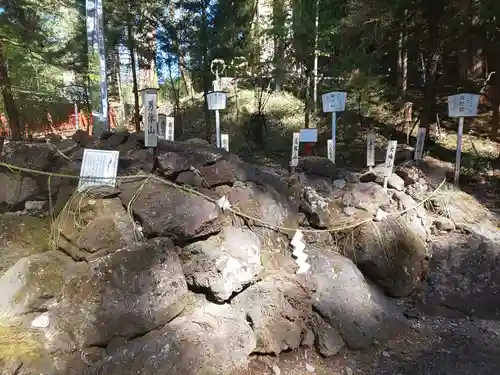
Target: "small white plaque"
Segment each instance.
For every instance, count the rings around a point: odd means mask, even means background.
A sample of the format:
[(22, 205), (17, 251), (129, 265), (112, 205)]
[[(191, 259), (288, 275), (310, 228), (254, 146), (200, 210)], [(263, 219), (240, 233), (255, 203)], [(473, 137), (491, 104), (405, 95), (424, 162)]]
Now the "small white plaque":
[(344, 111), (345, 109), (346, 97), (347, 93), (342, 91), (334, 91), (322, 95), (322, 100), (323, 112), (327, 113)]
[(477, 116), (477, 111), (480, 97), (481, 96), (477, 94), (464, 93), (448, 96), (448, 107), (449, 117), (473, 117)]
[(426, 128), (419, 128), (418, 131), (417, 138), (417, 142), (415, 147), (414, 160), (421, 160), (423, 156), (423, 152), (425, 139), (426, 133)]
[(305, 143), (316, 143), (317, 141), (317, 137), (318, 133), (316, 128), (306, 128), (304, 129), (300, 129), (300, 142)]
[(292, 152), (290, 166), (294, 167), (298, 166), (299, 156), (300, 133), (296, 132), (298, 133), (293, 133)]
[(221, 133), (221, 144), (222, 148), (229, 152), (229, 135), (224, 133)]
[(84, 149), (79, 182), (77, 190), (80, 192), (91, 187), (98, 186), (108, 186), (115, 187), (116, 183), (117, 170), (119, 157), (119, 151), (106, 150)]
[(174, 141), (175, 132), (174, 123), (174, 117), (166, 117), (166, 139), (172, 141)]
[(158, 114), (158, 137), (161, 139), (166, 139), (166, 132), (167, 122), (167, 118), (165, 114)]
[(367, 166), (371, 167), (375, 166), (375, 151), (376, 137), (374, 133), (369, 133), (367, 136)]
[(397, 141), (389, 141), (386, 156), (385, 163), (384, 176), (385, 178), (389, 178), (392, 174), (395, 158), (397, 147)]
[(214, 92), (209, 92), (207, 95), (207, 99), (208, 109), (211, 110), (221, 110), (226, 108), (226, 93), (221, 91), (212, 91)]
[(332, 139), (328, 139), (330, 140), (327, 140), (327, 154), (328, 158), (331, 162), (335, 164), (335, 145)]

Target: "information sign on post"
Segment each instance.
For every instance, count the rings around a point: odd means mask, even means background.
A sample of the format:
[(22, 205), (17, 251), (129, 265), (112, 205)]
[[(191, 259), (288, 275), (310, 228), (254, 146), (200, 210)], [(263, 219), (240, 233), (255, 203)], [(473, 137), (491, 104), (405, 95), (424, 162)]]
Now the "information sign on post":
[(222, 134), (221, 135), (221, 140), (222, 148), (229, 152), (229, 135), (224, 133)]
[(333, 148), (333, 160), (335, 160), (336, 138), (336, 112), (344, 111), (345, 109), (346, 97), (347, 93), (342, 91), (333, 91), (322, 95), (322, 100), (323, 112), (328, 113), (332, 113), (332, 139), (331, 137)]
[(384, 173), (384, 183), (383, 187), (386, 189), (387, 188), (388, 180), (389, 178), (392, 174), (397, 148), (397, 141), (389, 141), (388, 144), (386, 155)]
[(208, 110), (215, 110), (216, 120), (216, 143), (218, 148), (222, 147), (221, 146), (220, 127), (220, 121), (219, 110), (226, 108), (226, 99), (227, 97), (225, 92), (219, 91), (213, 91), (208, 93), (207, 92), (207, 96)]
[(375, 167), (375, 151), (376, 137), (374, 133), (369, 133), (367, 136), (367, 167), (368, 165), (370, 172), (372, 169), (374, 165)]
[(290, 166), (294, 167), (298, 167), (299, 155), (299, 154), (300, 133), (293, 133), (292, 152)]
[(148, 147), (157, 147), (158, 139), (158, 127), (157, 104), (157, 89), (153, 88), (147, 88), (142, 91), (142, 101), (144, 109), (144, 113), (143, 117), (145, 133), (144, 132), (145, 146)]
[(80, 173), (80, 177), (77, 191), (81, 192), (82, 191), (95, 186), (109, 186), (114, 187), (116, 183), (117, 170), (119, 157), (119, 151), (88, 149), (84, 149), (84, 151)]
[(166, 138), (167, 140), (174, 141), (175, 136), (174, 119), (175, 121), (174, 117), (166, 117)]
[(459, 122), (457, 136), (456, 158), (454, 179), (454, 183), (457, 187), (459, 182), (461, 156), (461, 150), (464, 121), (464, 117), (473, 117), (477, 116), (477, 112), (480, 96), (481, 95), (468, 93), (462, 93), (448, 96), (448, 111), (449, 117), (459, 118)]
[(303, 143), (316, 143), (317, 141), (318, 134), (316, 128), (307, 128), (303, 129), (300, 129), (300, 142)]
[(415, 147), (414, 160), (422, 160), (423, 156), (424, 145), (426, 133), (426, 128), (419, 128), (418, 131), (417, 138), (417, 142)]

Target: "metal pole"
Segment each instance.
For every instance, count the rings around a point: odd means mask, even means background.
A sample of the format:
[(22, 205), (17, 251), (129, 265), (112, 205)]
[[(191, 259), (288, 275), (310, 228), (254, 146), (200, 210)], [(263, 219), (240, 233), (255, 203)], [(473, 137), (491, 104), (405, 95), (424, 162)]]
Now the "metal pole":
[(75, 130), (79, 130), (79, 120), (78, 111), (78, 107), (77, 103), (74, 103), (74, 107), (75, 123)]
[(333, 155), (333, 163), (335, 164), (336, 145), (336, 112), (332, 112), (332, 137)]
[(215, 110), (216, 120), (216, 143), (218, 148), (222, 147), (221, 146), (220, 128), (220, 121), (219, 110)]
[(455, 186), (458, 186), (459, 182), (460, 171), (461, 155), (462, 136), (463, 132), (464, 121), (464, 117), (460, 117), (459, 120), (458, 132), (457, 137), (456, 158), (455, 166), (454, 183)]
[(100, 76), (101, 112), (104, 122), (104, 130), (109, 130), (108, 109), (107, 77), (104, 33), (103, 8), (102, 0), (96, 0), (96, 9), (97, 37), (97, 41), (99, 52), (99, 72)]

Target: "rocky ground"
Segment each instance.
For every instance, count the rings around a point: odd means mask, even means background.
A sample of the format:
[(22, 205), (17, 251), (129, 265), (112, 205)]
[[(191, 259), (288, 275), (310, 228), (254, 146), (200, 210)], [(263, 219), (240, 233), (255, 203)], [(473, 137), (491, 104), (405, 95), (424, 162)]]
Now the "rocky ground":
[[(141, 134), (108, 133), (97, 140), (80, 131), (72, 139), (38, 143), (6, 142), (0, 161), (9, 165), (0, 168), (0, 226), (0, 374), (105, 375), (346, 374), (499, 374), (496, 356), (500, 310), (500, 286), (498, 218), (469, 195), (450, 187), (445, 181), (446, 171), (436, 166), (436, 160), (428, 158), (418, 168), (410, 161), (411, 153), (403, 148), (398, 151), (397, 165), (385, 191), (380, 165), (368, 173), (337, 168), (324, 158), (303, 158), (293, 174), (283, 168), (252, 165), (199, 139), (182, 142), (161, 141), (155, 152), (145, 148)], [(129, 176), (114, 187), (101, 187), (80, 193), (75, 192), (77, 181), (64, 176), (79, 173), (85, 147), (120, 151), (118, 176)], [(297, 229), (303, 231), (309, 272), (297, 275), (298, 266), (289, 243)], [(225, 197), (232, 207), (222, 209), (219, 198)], [(383, 160), (383, 149), (376, 153)]]

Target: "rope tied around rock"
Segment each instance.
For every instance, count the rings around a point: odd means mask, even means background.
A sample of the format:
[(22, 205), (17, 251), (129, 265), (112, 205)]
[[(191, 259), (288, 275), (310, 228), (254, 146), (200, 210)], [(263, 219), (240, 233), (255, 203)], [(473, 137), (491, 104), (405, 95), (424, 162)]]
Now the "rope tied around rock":
[[(263, 227), (288, 235), (299, 230), (304, 233), (325, 233), (340, 232), (352, 229), (364, 224), (374, 221), (375, 217), (370, 217), (351, 224), (321, 229), (292, 228), (269, 223), (261, 219), (245, 213), (231, 205), (223, 211), (230, 212), (242, 218), (259, 224)], [(115, 177), (117, 181), (138, 180), (144, 179), (140, 186), (134, 194), (127, 207), (128, 214), (132, 217), (132, 206), (142, 190), (149, 180), (154, 180), (174, 188), (179, 189), (187, 193), (199, 196), (217, 205), (218, 200), (208, 196), (192, 188), (186, 186), (182, 186), (150, 173), (151, 174), (120, 176)], [(109, 177), (81, 176), (72, 174), (41, 171), (29, 168), (21, 167), (2, 162), (0, 162), (0, 167), (4, 167), (13, 173), (18, 174), (22, 172), (32, 174), (47, 176), (49, 179), (55, 177), (73, 179), (92, 179), (94, 180), (105, 179), (109, 180)], [(401, 216), (413, 210), (417, 209), (431, 199), (446, 183), (446, 178), (439, 185), (422, 200), (412, 207), (399, 211), (387, 213), (387, 217), (393, 216), (396, 217)]]

